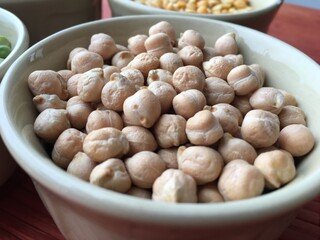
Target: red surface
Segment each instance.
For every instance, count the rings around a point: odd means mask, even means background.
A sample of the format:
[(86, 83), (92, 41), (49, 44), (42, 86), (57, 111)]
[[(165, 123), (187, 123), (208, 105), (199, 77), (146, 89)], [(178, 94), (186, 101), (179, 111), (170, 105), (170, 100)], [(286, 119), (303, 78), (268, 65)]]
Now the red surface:
[[(60, 240), (64, 239), (57, 228), (51, 217), (45, 208), (36, 192), (31, 180), (19, 167), (15, 173), (4, 186), (0, 187), (0, 240), (14, 240), (18, 239), (25, 240)], [(294, 6), (295, 5), (284, 4), (279, 11), (271, 25), (268, 33), (288, 43), (304, 52), (320, 64), (320, 35), (319, 31), (320, 21), (320, 11), (312, 9)], [(320, 240), (320, 196), (315, 199), (304, 206), (299, 212), (297, 217), (283, 234), (279, 240)], [(109, 11), (104, 14), (110, 14)]]

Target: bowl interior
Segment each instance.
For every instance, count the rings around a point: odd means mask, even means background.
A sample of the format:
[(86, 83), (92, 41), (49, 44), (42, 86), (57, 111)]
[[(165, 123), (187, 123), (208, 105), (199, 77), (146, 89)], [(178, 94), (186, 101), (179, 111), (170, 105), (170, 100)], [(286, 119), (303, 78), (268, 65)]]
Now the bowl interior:
[[(190, 224), (195, 216), (221, 223), (228, 221), (238, 222), (243, 221), (247, 218), (259, 218), (291, 210), (300, 206), (320, 193), (320, 149), (318, 145), (320, 138), (320, 131), (318, 124), (320, 117), (320, 110), (315, 103), (320, 102), (320, 81), (313, 81), (320, 78), (320, 70), (318, 64), (296, 49), (276, 39), (259, 32), (240, 26), (223, 22), (198, 18), (181, 17), (173, 16), (147, 15), (149, 16), (138, 16), (122, 17), (96, 21), (76, 26), (57, 33), (41, 41), (30, 48), (14, 63), (5, 76), (1, 85), (0, 100), (1, 129), (5, 143), (20, 166), (35, 180), (56, 194), (63, 196), (69, 200), (100, 212), (107, 212), (134, 218), (138, 215), (147, 220), (157, 221), (164, 220), (174, 223), (178, 220), (182, 224)], [(314, 134), (317, 142), (316, 146), (312, 152), (306, 156), (298, 167), (298, 174), (294, 181), (277, 191), (255, 198), (241, 201), (209, 205), (195, 205), (189, 204), (171, 205), (144, 200), (109, 191), (91, 185), (68, 174), (54, 165), (33, 131), (33, 123), (37, 114), (32, 102), (32, 97), (27, 86), (27, 77), (32, 71), (42, 69), (51, 69), (56, 70), (65, 69), (69, 51), (76, 47), (87, 47), (92, 33), (104, 32), (114, 37), (118, 43), (126, 45), (126, 39), (136, 34), (147, 33), (148, 27), (162, 20), (166, 20), (173, 24), (177, 34), (188, 29), (194, 29), (200, 32), (204, 37), (208, 46), (212, 46), (217, 38), (223, 34), (231, 31), (236, 33), (240, 51), (244, 56), (245, 64), (258, 63), (266, 70), (267, 85), (283, 89), (293, 94), (297, 99), (299, 106), (306, 112), (308, 125)], [(255, 213), (250, 215), (247, 211)], [(55, 179), (60, 179), (59, 184)]]

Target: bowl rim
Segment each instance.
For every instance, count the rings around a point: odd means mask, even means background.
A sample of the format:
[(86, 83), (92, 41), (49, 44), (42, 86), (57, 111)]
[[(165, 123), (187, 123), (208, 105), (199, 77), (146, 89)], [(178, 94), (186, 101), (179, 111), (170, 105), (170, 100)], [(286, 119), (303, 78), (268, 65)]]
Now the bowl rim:
[[(247, 221), (257, 221), (262, 220), (268, 217), (274, 217), (275, 211), (280, 215), (295, 210), (318, 195), (320, 191), (319, 187), (314, 184), (314, 182), (320, 182), (320, 174), (312, 174), (304, 178), (304, 180), (296, 183), (294, 188), (290, 183), (286, 187), (265, 195), (250, 199), (229, 202), (219, 203), (211, 205), (203, 204), (171, 204), (152, 201), (134, 197), (104, 189), (98, 187), (72, 176), (65, 171), (61, 169), (33, 149), (29, 149), (22, 141), (20, 134), (14, 129), (14, 125), (11, 123), (3, 100), (8, 98), (6, 90), (10, 85), (10, 77), (18, 66), (22, 62), (38, 47), (46, 43), (51, 38), (53, 40), (66, 33), (72, 34), (72, 32), (98, 24), (102, 25), (107, 22), (122, 21), (124, 22), (142, 18), (179, 20), (179, 21), (196, 19), (192, 17), (153, 15), (141, 15), (139, 16), (133, 16), (119, 17), (94, 21), (74, 26), (60, 31), (40, 41), (23, 53), (14, 63), (5, 76), (0, 88), (0, 115), (2, 115), (0, 127), (0, 131), (4, 142), (12, 155), (27, 174), (31, 177), (34, 182), (43, 186), (49, 191), (67, 200), (76, 204), (87, 208), (99, 214), (104, 214), (116, 216), (120, 218), (129, 219), (133, 221), (137, 221), (165, 223), (170, 225), (189, 226), (220, 225), (232, 224)], [(243, 31), (253, 31), (257, 34), (263, 36), (271, 41), (276, 41), (286, 47), (292, 48), (308, 62), (316, 67), (319, 65), (306, 55), (297, 49), (273, 37), (258, 31), (242, 26), (216, 20), (212, 20), (197, 18), (197, 21), (204, 24), (211, 22), (228, 26), (232, 26)], [(27, 159), (34, 161), (37, 165), (28, 166)], [(56, 184), (58, 178), (60, 183)], [(45, 181), (42, 176), (46, 176)], [(278, 202), (273, 202), (276, 198)], [(291, 194), (288, 200), (289, 193)]]

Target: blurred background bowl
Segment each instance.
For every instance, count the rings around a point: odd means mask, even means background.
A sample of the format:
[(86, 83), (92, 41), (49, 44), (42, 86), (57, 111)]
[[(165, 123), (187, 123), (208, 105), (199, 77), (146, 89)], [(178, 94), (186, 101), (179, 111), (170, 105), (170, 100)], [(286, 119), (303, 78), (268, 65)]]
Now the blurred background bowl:
[[(202, 18), (193, 18), (184, 16), (142, 15), (106, 19), (75, 26), (52, 35), (31, 47), (19, 58), (9, 70), (3, 80), (0, 92), (0, 123), (4, 141), (16, 161), (32, 179), (38, 193), (64, 237), (69, 240), (105, 239), (120, 240), (134, 239), (145, 240), (180, 240), (199, 240), (206, 239), (227, 240), (241, 239), (250, 240), (268, 240), (277, 239), (295, 217), (298, 210), (320, 193), (320, 149), (318, 145), (320, 138), (319, 120), (320, 116), (320, 109), (315, 107), (315, 103), (320, 102), (320, 82), (313, 79), (320, 79), (320, 66), (300, 51), (281, 41), (260, 32), (234, 24)], [(228, 32), (235, 32), (240, 51), (244, 56), (246, 64), (256, 63), (261, 65), (267, 73), (266, 85), (286, 90), (295, 96), (299, 105), (306, 113), (309, 128), (313, 133), (317, 143), (313, 151), (303, 158), (297, 168), (297, 176), (293, 181), (280, 189), (261, 196), (241, 201), (226, 202), (219, 204), (169, 204), (142, 199), (111, 191), (92, 185), (69, 174), (54, 164), (46, 150), (33, 131), (33, 123), (38, 113), (32, 102), (33, 97), (28, 88), (27, 81), (28, 76), (33, 70), (48, 69), (56, 70), (65, 69), (69, 52), (76, 47), (87, 47), (93, 34), (101, 32), (109, 34), (120, 44), (126, 45), (128, 38), (136, 34), (147, 34), (149, 27), (162, 20), (169, 21), (174, 27), (177, 34), (189, 29), (194, 29), (201, 33), (209, 46), (220, 36)], [(36, 56), (31, 62), (29, 56)]]
[[(3, 77), (8, 69), (15, 60), (28, 48), (29, 44), (29, 35), (27, 30), (24, 24), (17, 16), (10, 12), (4, 9), (0, 8), (0, 35), (4, 36), (10, 41), (12, 49), (10, 53), (0, 64), (0, 84)], [(7, 180), (13, 173), (15, 169), (16, 165), (9, 156), (9, 154), (3, 154), (7, 151), (0, 138), (0, 155), (2, 156), (0, 159), (0, 186), (4, 184)]]
[(187, 13), (183, 12), (171, 11), (144, 5), (131, 0), (108, 0), (112, 11), (112, 15), (115, 16), (136, 15), (139, 14), (172, 14), (180, 16), (189, 16), (200, 17), (219, 20), (238, 24), (252, 28), (263, 32), (267, 31), (269, 25), (273, 19), (278, 10), (283, 3), (283, 0), (270, 0), (266, 1), (256, 0), (250, 0), (252, 10), (248, 11), (232, 13), (228, 14), (209, 14)]

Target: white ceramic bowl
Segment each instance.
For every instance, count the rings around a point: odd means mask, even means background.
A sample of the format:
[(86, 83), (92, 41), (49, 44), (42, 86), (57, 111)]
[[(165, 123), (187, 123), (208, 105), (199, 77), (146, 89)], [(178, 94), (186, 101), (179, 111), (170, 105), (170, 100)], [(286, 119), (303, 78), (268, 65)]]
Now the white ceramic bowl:
[(166, 10), (153, 7), (146, 6), (131, 0), (108, 0), (112, 11), (112, 16), (118, 16), (146, 14), (172, 14), (180, 16), (189, 16), (200, 17), (219, 20), (239, 24), (265, 32), (267, 31), (269, 25), (273, 19), (278, 10), (281, 6), (284, 0), (270, 0), (266, 1), (260, 0), (250, 0), (253, 10), (246, 12), (239, 12), (231, 14), (195, 14), (173, 11)]
[[(28, 48), (29, 44), (29, 37), (28, 32), (23, 23), (17, 16), (8, 11), (4, 9), (0, 8), (0, 34), (6, 37), (10, 41), (12, 46), (12, 50), (8, 56), (0, 63), (0, 84), (4, 75), (13, 62)], [(7, 151), (0, 138), (0, 155), (2, 156), (0, 159), (0, 186), (4, 184), (7, 180), (13, 173), (15, 169), (16, 165), (15, 163), (7, 152)]]
[[(132, 239), (147, 240), (181, 240), (201, 240), (206, 239), (229, 240), (241, 239), (250, 240), (266, 240), (277, 239), (295, 216), (297, 210), (320, 193), (320, 149), (318, 145), (320, 138), (320, 130), (319, 125), (320, 109), (314, 106), (320, 100), (320, 81), (313, 81), (320, 78), (320, 69), (318, 64), (296, 49), (274, 38), (257, 31), (233, 24), (200, 18), (190, 18), (182, 16), (149, 16), (132, 16), (107, 19), (76, 26), (52, 35), (28, 49), (14, 64), (7, 73), (1, 85), (0, 98), (0, 120), (4, 141), (20, 166), (30, 175), (41, 198), (65, 238), (71, 240), (103, 239), (122, 240)], [(118, 43), (125, 44), (128, 37), (140, 33), (147, 33), (148, 27), (162, 20), (167, 20), (172, 24), (178, 33), (188, 29), (196, 29), (205, 37), (207, 44), (213, 43), (216, 38), (227, 32), (234, 31), (237, 35), (238, 44), (247, 64), (254, 63), (262, 64), (267, 73), (267, 84), (284, 89), (296, 96), (298, 103), (304, 110), (308, 118), (308, 125), (314, 134), (317, 144), (311, 153), (306, 156), (298, 167), (297, 176), (291, 183), (276, 191), (252, 199), (216, 204), (167, 204), (133, 197), (107, 190), (91, 185), (68, 174), (53, 163), (33, 131), (33, 123), (37, 114), (32, 102), (32, 96), (27, 87), (27, 77), (33, 71), (39, 69), (50, 69), (57, 70), (65, 68), (69, 50), (80, 46), (87, 47), (92, 33), (104, 32), (114, 37)]]

